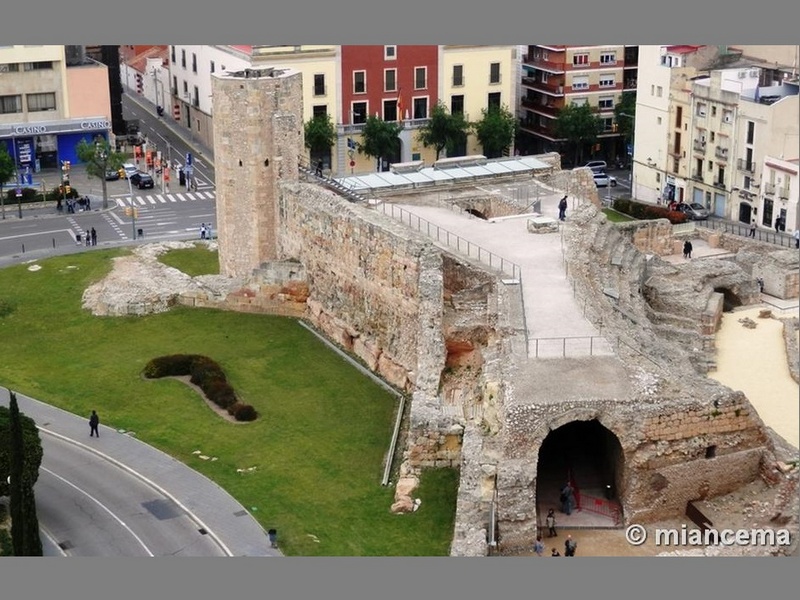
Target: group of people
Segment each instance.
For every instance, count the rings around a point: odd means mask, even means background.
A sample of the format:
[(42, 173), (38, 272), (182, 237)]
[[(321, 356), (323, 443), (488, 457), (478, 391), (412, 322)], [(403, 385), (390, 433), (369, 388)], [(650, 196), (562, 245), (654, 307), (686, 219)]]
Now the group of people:
[(93, 227), (85, 232), (85, 246), (97, 246), (97, 235), (96, 231), (94, 227)]
[(200, 240), (209, 240), (212, 238), (211, 229), (211, 224), (207, 225), (204, 223), (202, 223), (200, 229)]
[[(85, 196), (77, 199), (68, 198), (66, 199), (67, 211), (69, 213), (76, 213), (76, 205), (83, 211), (87, 211), (91, 210), (91, 202), (89, 196)], [(56, 207), (58, 211), (63, 210), (62, 204), (60, 199), (58, 199)]]

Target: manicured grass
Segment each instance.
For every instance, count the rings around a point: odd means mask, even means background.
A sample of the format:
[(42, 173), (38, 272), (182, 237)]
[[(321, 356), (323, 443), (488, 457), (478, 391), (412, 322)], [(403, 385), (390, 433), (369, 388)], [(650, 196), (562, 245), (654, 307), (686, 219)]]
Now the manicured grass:
[(623, 222), (635, 220), (631, 217), (622, 213), (620, 213), (612, 209), (605, 208), (601, 210), (607, 217), (609, 222)]
[[(394, 488), (380, 486), (384, 457), (390, 441), (397, 404), (396, 399), (333, 352), (293, 319), (182, 307), (163, 314), (140, 317), (96, 317), (80, 307), (83, 290), (111, 270), (111, 259), (123, 250), (103, 250), (42, 261), (42, 270), (30, 272), (25, 264), (0, 269), (0, 297), (10, 309), (0, 319), (0, 332), (7, 356), (0, 364), (0, 384), (83, 416), (96, 408), (106, 425), (135, 432), (137, 437), (171, 454), (216, 481), (252, 512), (265, 528), (276, 527), (282, 549), (288, 555), (423, 556), (447, 555), (451, 539), (458, 478), (453, 471), (431, 471), (423, 475), (419, 493), (422, 503), (419, 511), (405, 515), (390, 514)], [(244, 402), (254, 405), (260, 416), (254, 423), (230, 423), (217, 416), (190, 388), (172, 379), (144, 380), (140, 372), (150, 358), (173, 353), (203, 354), (217, 360)], [(192, 454), (196, 449), (218, 461), (205, 461)], [(236, 469), (256, 468), (243, 474)]]
[(211, 252), (205, 244), (195, 244), (194, 248), (178, 249), (171, 250), (163, 254), (158, 257), (162, 263), (175, 268), (193, 277), (204, 275), (214, 275), (219, 274), (219, 267), (218, 252), (215, 250)]

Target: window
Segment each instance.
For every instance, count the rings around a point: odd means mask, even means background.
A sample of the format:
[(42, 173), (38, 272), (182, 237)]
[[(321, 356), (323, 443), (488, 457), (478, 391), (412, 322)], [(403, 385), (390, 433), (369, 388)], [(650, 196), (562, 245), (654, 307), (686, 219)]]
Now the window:
[(716, 116), (717, 112), (717, 108), (716, 106), (712, 106), (711, 109), (711, 116), (714, 117)]
[(53, 69), (53, 65), (52, 61), (39, 61), (37, 62), (30, 62), (24, 63), (24, 71), (45, 70)]
[(573, 55), (573, 66), (585, 65), (589, 65), (589, 53), (581, 53)]
[(326, 93), (325, 78), (325, 74), (314, 74), (314, 85), (313, 90), (314, 96), (324, 96)]
[(396, 69), (384, 69), (384, 91), (389, 92), (393, 92), (397, 90), (396, 73)]
[(453, 80), (452, 85), (455, 87), (463, 86), (464, 84), (463, 69), (463, 65), (453, 65)]
[(415, 80), (415, 89), (426, 89), (427, 85), (427, 67), (415, 67), (414, 71), (415, 75), (414, 82)]
[(548, 81), (549, 76), (547, 72), (543, 71), (541, 73), (541, 83), (545, 83), (545, 85)]
[(598, 103), (599, 109), (613, 109), (614, 105), (614, 97), (600, 97)]
[(604, 52), (600, 54), (600, 64), (616, 64), (616, 56), (615, 52)]
[(172, 46), (171, 47), (171, 63), (174, 64), (176, 63), (176, 49), (174, 45)]
[(186, 52), (187, 51), (183, 50), (181, 52), (181, 64), (182, 68), (186, 69)]
[(366, 93), (366, 71), (353, 71), (353, 92), (356, 94)]
[(725, 109), (724, 108), (722, 115), (722, 119), (723, 123), (732, 123), (733, 118), (732, 115), (733, 114), (731, 110)]
[(4, 63), (0, 65), (0, 73), (15, 72), (19, 72), (19, 63)]
[(385, 60), (392, 60), (396, 59), (396, 45), (385, 45), (384, 48), (384, 56)]
[(661, 125), (662, 123), (662, 118), (663, 117), (659, 116), (657, 118), (657, 125)]
[(178, 94), (178, 83), (177, 76), (173, 76), (173, 94), (176, 95)]
[(27, 99), (28, 111), (31, 112), (55, 110), (56, 108), (56, 102), (55, 93), (35, 93), (33, 94), (28, 94)]
[(193, 73), (197, 73), (197, 58), (195, 53), (192, 53), (192, 71)]
[(572, 78), (572, 90), (585, 90), (589, 88), (589, 80), (588, 76), (577, 76)]
[(210, 61), (210, 73), (215, 73), (215, 63), (214, 61)]
[(725, 168), (720, 166), (719, 168), (718, 166), (718, 177), (717, 182), (721, 184), (724, 184), (725, 178)]
[(413, 98), (413, 119), (424, 119), (428, 118), (427, 110), (428, 104), (428, 97), (424, 97), (420, 98)]
[(383, 100), (383, 121), (398, 121), (397, 106), (397, 99), (391, 100)]
[(419, 153), (412, 153), (412, 161), (417, 161), (421, 160), (421, 154)]
[(199, 91), (198, 86), (194, 86), (193, 88), (194, 94), (194, 98), (193, 103), (196, 108), (199, 107)]
[(755, 123), (751, 121), (747, 121), (747, 134), (746, 143), (749, 144), (753, 144), (754, 138), (754, 131)]
[(184, 97), (188, 96), (188, 85), (187, 81), (183, 81), (183, 93)]
[(698, 103), (697, 106), (696, 111), (696, 115), (701, 117), (705, 117), (707, 113), (707, 108), (706, 104), (702, 103)]
[(314, 118), (319, 117), (323, 117), (327, 115), (327, 105), (314, 105), (312, 108)]
[(352, 102), (351, 115), (353, 124), (362, 124), (366, 122), (367, 118), (368, 111), (368, 107), (367, 102)]
[(571, 100), (571, 104), (574, 106), (582, 106), (588, 104), (588, 98), (584, 97), (578, 97)]
[(684, 107), (678, 106), (676, 110), (676, 114), (675, 127), (679, 129), (682, 121), (682, 108)]
[(656, 91), (656, 96), (660, 98), (663, 94), (663, 87), (661, 86), (657, 86)]
[(500, 63), (490, 63), (490, 69), (489, 84), (496, 84), (500, 83), (501, 78), (500, 71)]
[(715, 142), (715, 132), (711, 131), (713, 132), (710, 132), (710, 142), (713, 143)]
[(713, 163), (710, 159), (708, 162), (707, 160), (707, 170), (709, 171), (713, 171)]
[(495, 92), (493, 93), (489, 93), (487, 99), (487, 108), (490, 110), (494, 108), (501, 108), (501, 92)]
[(613, 131), (613, 118), (603, 118), (602, 121), (603, 127), (603, 131), (607, 132), (612, 131)]
[(0, 96), (0, 114), (18, 113), (22, 112), (22, 100), (20, 95), (9, 95), (7, 96)]
[(614, 74), (601, 74), (599, 80), (599, 87), (615, 87), (615, 78)]
[(464, 95), (452, 95), (451, 98), (451, 105), (450, 110), (451, 114), (464, 113)]

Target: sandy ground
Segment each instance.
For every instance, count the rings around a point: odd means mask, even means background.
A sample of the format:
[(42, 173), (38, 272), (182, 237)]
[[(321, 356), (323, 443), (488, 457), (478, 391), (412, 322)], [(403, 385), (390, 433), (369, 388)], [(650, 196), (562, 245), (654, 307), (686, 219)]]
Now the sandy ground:
[[(764, 422), (795, 447), (800, 447), (800, 401), (798, 384), (792, 379), (789, 371), (783, 339), (783, 322), (775, 318), (767, 319), (759, 318), (758, 313), (764, 306), (724, 313), (721, 327), (717, 334), (717, 370), (708, 376), (731, 388), (744, 392)], [(758, 323), (755, 329), (747, 329), (738, 321), (747, 317)]]

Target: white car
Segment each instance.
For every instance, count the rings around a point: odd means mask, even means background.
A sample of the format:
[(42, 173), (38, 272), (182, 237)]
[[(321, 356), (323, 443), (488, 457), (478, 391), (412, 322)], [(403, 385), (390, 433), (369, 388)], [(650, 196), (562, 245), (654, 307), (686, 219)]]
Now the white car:
[(604, 161), (597, 160), (595, 161), (590, 161), (584, 165), (585, 168), (589, 168), (596, 174), (600, 174), (604, 173), (607, 168), (607, 163)]
[(616, 178), (605, 173), (594, 173), (594, 181), (597, 187), (606, 187), (610, 185), (612, 187), (616, 187), (617, 183)]
[(138, 172), (138, 168), (134, 164), (128, 163), (124, 163), (121, 168), (124, 172), (124, 177), (127, 179), (134, 175)]

